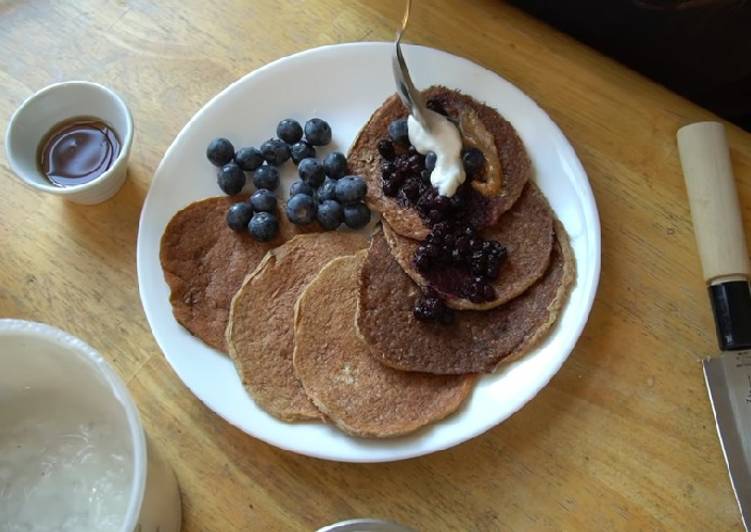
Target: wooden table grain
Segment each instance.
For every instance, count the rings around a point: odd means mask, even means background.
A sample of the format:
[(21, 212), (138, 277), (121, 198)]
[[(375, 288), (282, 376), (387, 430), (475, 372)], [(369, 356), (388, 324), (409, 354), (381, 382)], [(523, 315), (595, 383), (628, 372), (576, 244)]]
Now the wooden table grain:
[[(89, 342), (115, 365), (135, 397), (148, 433), (173, 465), (181, 486), (185, 531), (309, 530), (337, 520), (359, 516), (382, 516), (425, 530), (741, 530), (739, 515), (730, 487), (702, 377), (700, 358), (717, 350), (709, 306), (700, 271), (675, 142), (677, 128), (713, 115), (505, 4), (490, 0), (419, 0), (407, 39), (464, 56), (503, 75), (532, 97), (553, 117), (573, 144), (591, 179), (602, 222), (602, 277), (591, 318), (569, 361), (533, 401), (503, 424), (460, 447), (394, 464), (358, 465), (320, 461), (275, 449), (240, 432), (212, 413), (178, 380), (152, 338), (138, 296), (135, 250), (139, 213), (157, 162), (183, 125), (207, 100), (237, 78), (276, 58), (315, 46), (350, 41), (391, 39), (401, 13), (401, 1), (327, 0), (148, 1), (134, 0), (60, 2), (0, 0), (0, 130), (23, 99), (49, 83), (75, 79), (95, 80), (116, 89), (130, 104), (137, 127), (127, 183), (115, 198), (99, 206), (77, 206), (23, 187), (0, 156), (0, 316), (43, 321), (67, 330)], [(727, 125), (747, 234), (751, 235), (751, 135)]]

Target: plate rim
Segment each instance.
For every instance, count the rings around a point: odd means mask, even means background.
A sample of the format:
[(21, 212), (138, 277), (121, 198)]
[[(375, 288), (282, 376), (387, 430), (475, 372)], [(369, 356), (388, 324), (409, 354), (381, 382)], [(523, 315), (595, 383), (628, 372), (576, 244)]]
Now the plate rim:
[[(550, 376), (535, 387), (530, 395), (504, 417), (490, 424), (481, 424), (446, 443), (425, 449), (419, 448), (395, 449), (390, 457), (338, 457), (321, 450), (304, 450), (269, 440), (259, 432), (246, 430), (212, 407), (200, 397), (171, 360), (152, 326), (152, 320), (157, 319), (147, 307), (141, 280), (145, 266), (145, 259), (141, 244), (146, 211), (154, 200), (152, 183), (160, 173), (170, 155), (177, 147), (192, 125), (211, 109), (214, 103), (249, 78), (258, 76), (293, 58), (297, 59), (333, 49), (383, 47), (392, 46), (394, 43), (379, 41), (362, 41), (357, 42), (330, 44), (306, 49), (280, 57), (243, 75), (225, 87), (206, 102), (185, 124), (165, 151), (153, 174), (139, 217), (136, 250), (137, 275), (139, 295), (151, 334), (163, 355), (184, 386), (215, 415), (239, 430), (276, 448), (314, 458), (347, 463), (369, 463), (392, 462), (423, 456), (454, 447), (472, 439), (503, 423), (525, 406), (545, 388), (570, 356), (589, 320), (599, 285), (601, 270), (601, 226), (597, 206), (588, 175), (571, 143), (557, 124), (536, 100), (496, 72), (467, 58), (440, 49), (418, 44), (402, 45), (407, 49), (421, 49), (426, 52), (446, 56), (450, 59), (484, 71), (510, 87), (528, 100), (547, 121), (556, 142), (566, 153), (566, 161), (573, 166), (573, 173), (582, 175), (584, 179), (570, 181), (581, 201), (584, 225), (591, 233), (592, 239), (586, 259), (592, 270), (591, 276), (587, 277), (582, 304), (582, 317), (569, 341), (559, 350), (567, 352), (558, 363), (550, 364)], [(568, 300), (561, 312), (561, 316), (568, 305)], [(344, 432), (345, 437), (354, 438)]]

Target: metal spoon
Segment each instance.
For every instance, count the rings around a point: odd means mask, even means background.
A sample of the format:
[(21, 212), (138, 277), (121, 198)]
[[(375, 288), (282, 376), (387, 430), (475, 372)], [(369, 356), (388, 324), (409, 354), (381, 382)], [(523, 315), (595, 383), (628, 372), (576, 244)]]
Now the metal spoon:
[(416, 532), (412, 529), (389, 521), (367, 518), (365, 519), (354, 519), (338, 522), (318, 529), (317, 532)]
[(392, 58), (392, 66), (398, 94), (405, 105), (413, 116), (422, 126), (426, 131), (430, 131), (430, 125), (427, 117), (426, 108), (421, 94), (414, 86), (401, 50), (400, 43), (403, 34), (406, 30), (408, 24), (411, 8), (411, 0), (407, 0), (405, 11), (400, 28), (397, 32), (396, 37), (394, 51)]

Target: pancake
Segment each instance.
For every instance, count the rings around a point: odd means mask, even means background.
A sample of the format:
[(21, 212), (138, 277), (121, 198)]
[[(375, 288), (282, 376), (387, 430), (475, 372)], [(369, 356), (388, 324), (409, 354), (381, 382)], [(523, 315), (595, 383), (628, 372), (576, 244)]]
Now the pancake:
[(550, 329), (556, 319), (574, 279), (575, 263), (565, 230), (557, 223), (556, 240), (547, 271), (540, 280), (518, 297), (501, 306), (485, 311), (470, 310), (457, 312), (453, 325), (417, 321), (413, 314), (413, 307), (421, 291), (392, 256), (382, 231), (373, 236), (367, 257), (360, 272), (357, 321), (358, 332), (369, 346), (371, 354), (384, 364), (402, 370), (444, 374), (457, 374), (494, 371), (501, 362), (523, 355)]
[(226, 214), (229, 207), (246, 197), (225, 197), (208, 198), (191, 204), (175, 214), (166, 227), (160, 243), (160, 259), (166, 281), (171, 290), (170, 299), (175, 319), (192, 334), (219, 351), (226, 352), (224, 335), (229, 315), (230, 301), (241, 285), (246, 275), (255, 269), (267, 251), (279, 245), (301, 231), (317, 230), (317, 226), (302, 228), (290, 224), (282, 213), (278, 213), (280, 232), (273, 241), (264, 243), (256, 241), (249, 233), (232, 231), (226, 224)]
[[(493, 226), (503, 213), (510, 209), (521, 193), (532, 173), (532, 166), (523, 144), (512, 125), (494, 109), (477, 101), (470, 96), (439, 86), (434, 86), (423, 92), (425, 99), (437, 102), (447, 111), (449, 117), (457, 118), (463, 108), (468, 107), (475, 111), (480, 121), (493, 136), (502, 167), (502, 185), (498, 195), (486, 198), (475, 192), (470, 194), (469, 212), (475, 213), (474, 222), (477, 228)], [(387, 128), (393, 120), (405, 117), (409, 114), (396, 94), (386, 100), (374, 113), (355, 139), (348, 156), (348, 162), (352, 173), (363, 176), (368, 186), (366, 202), (370, 208), (380, 213), (384, 220), (400, 235), (419, 240), (425, 239), (429, 231), (416, 209), (400, 204), (396, 198), (386, 197), (383, 193), (380, 167), (383, 160), (376, 147), (380, 139), (388, 137)]]
[(293, 327), (294, 306), (299, 295), (326, 263), (339, 256), (352, 254), (368, 245), (366, 237), (360, 233), (329, 232), (306, 235), (299, 235), (268, 253), (256, 270), (249, 275), (233, 299), (226, 336), (230, 356), (234, 362), (245, 387), (257, 404), (273, 415), (285, 421), (321, 419), (322, 415), (308, 398), (294, 373), (292, 360), (294, 336)]
[(506, 247), (508, 255), (496, 281), (492, 283), (497, 297), (491, 301), (474, 303), (458, 294), (463, 281), (471, 279), (471, 273), (447, 268), (422, 274), (414, 267), (414, 257), (420, 242), (398, 235), (387, 223), (383, 225), (384, 234), (392, 253), (406, 273), (421, 287), (430, 286), (443, 297), (449, 307), (461, 310), (471, 309), (484, 310), (496, 307), (516, 297), (523, 292), (544, 274), (548, 266), (554, 239), (553, 215), (544, 197), (535, 184), (530, 182), (515, 205), (502, 216), (497, 224), (480, 232), (482, 238), (496, 240)]
[(445, 417), (455, 411), (467, 397), (475, 380), (475, 375), (452, 376), (434, 375), (400, 371), (386, 367), (370, 356), (368, 347), (355, 333), (355, 316), (357, 304), (358, 271), (368, 252), (364, 250), (354, 256), (342, 257), (331, 261), (308, 286), (298, 300), (295, 313), (295, 336), (294, 365), (296, 373), (309, 397), (340, 429), (355, 436), (382, 438), (403, 435)]

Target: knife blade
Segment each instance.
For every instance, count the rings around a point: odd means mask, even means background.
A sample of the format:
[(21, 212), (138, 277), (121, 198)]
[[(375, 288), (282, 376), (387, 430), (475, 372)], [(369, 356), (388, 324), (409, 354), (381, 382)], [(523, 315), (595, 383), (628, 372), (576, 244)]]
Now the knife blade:
[(679, 128), (677, 136), (680, 158), (689, 199), (692, 221), (703, 272), (711, 301), (721, 355), (703, 360), (704, 375), (720, 441), (735, 496), (739, 506), (744, 527), (748, 532), (751, 525), (751, 284), (751, 269), (724, 127), (718, 122), (700, 122)]
[(751, 521), (751, 471), (748, 466), (751, 462), (751, 351), (727, 353), (719, 357), (703, 360), (704, 374), (722, 448), (734, 492), (740, 508), (742, 518), (747, 530)]

